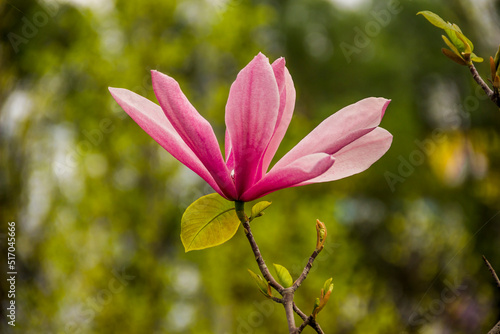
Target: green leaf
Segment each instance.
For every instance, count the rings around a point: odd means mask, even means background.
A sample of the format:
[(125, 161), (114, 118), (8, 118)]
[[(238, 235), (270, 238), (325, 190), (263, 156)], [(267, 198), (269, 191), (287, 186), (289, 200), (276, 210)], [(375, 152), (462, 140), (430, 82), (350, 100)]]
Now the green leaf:
[(268, 284), (261, 276), (254, 273), (254, 272), (249, 269), (247, 269), (252, 278), (253, 278), (259, 289), (264, 295), (268, 296)]
[(459, 26), (445, 21), (435, 13), (428, 11), (422, 11), (417, 13), (417, 15), (421, 14), (432, 24), (437, 27), (442, 29), (446, 32), (450, 39), (452, 44), (461, 52), (471, 53), (473, 51), (474, 47), (473, 43), (463, 34)]
[(315, 301), (313, 308), (313, 314), (315, 310), (319, 307), (320, 303), (320, 299), (318, 298), (316, 298)]
[(496, 74), (499, 75), (500, 75), (500, 45), (499, 48), (494, 58), (494, 61), (496, 69)]
[(483, 58), (479, 57), (473, 53), (470, 56), (472, 61), (479, 62), (483, 62), (484, 60)]
[(450, 28), (450, 24), (444, 21), (441, 17), (434, 13), (430, 11), (421, 11), (417, 13), (417, 15), (421, 14), (422, 15), (432, 24), (437, 27), (443, 29), (448, 29)]
[(251, 221), (257, 217), (259, 217), (263, 215), (263, 211), (268, 208), (271, 204), (271, 202), (266, 201), (262, 201), (257, 203), (252, 207), (250, 221)]
[(316, 298), (315, 301), (313, 308), (312, 315), (315, 319), (317, 315), (317, 313), (321, 310), (319, 309), (320, 305), (320, 298)]
[(326, 281), (325, 281), (323, 289), (323, 292), (325, 293), (330, 289), (331, 281), (332, 283), (332, 278), (330, 278)]
[(448, 35), (451, 41), (460, 52), (465, 52), (467, 48), (465, 44), (462, 39), (460, 39), (457, 31), (452, 29), (445, 29), (446, 34)]
[(443, 48), (441, 50), (444, 55), (448, 57), (448, 58), (461, 65), (462, 65), (466, 66), (467, 64), (464, 59), (459, 56), (453, 52), (447, 49)]
[(181, 239), (186, 252), (193, 250), (199, 250), (219, 245), (227, 241), (233, 237), (237, 230), (240, 223), (235, 211), (234, 203), (225, 199), (217, 193), (213, 193), (202, 197), (195, 201), (187, 208), (182, 217), (181, 224)]
[(468, 53), (472, 53), (474, 46), (472, 42), (460, 31), (461, 32), (456, 32), (457, 37), (464, 43), (466, 49), (465, 52)]
[(274, 267), (277, 275), (277, 279), (280, 284), (284, 287), (287, 288), (292, 286), (293, 284), (293, 280), (288, 270), (284, 267), (280, 265), (274, 263)]
[(457, 24), (448, 22), (448, 24), (451, 24), (454, 29), (459, 32), (462, 33), (461, 29), (460, 28)]
[(496, 74), (496, 68), (494, 60), (494, 58), (490, 56), (489, 61), (490, 59), (490, 69), (491, 77), (491, 81), (494, 82)]
[(497, 68), (500, 62), (500, 45), (495, 55), (494, 60), (494, 61), (496, 65)]
[(460, 53), (453, 43), (451, 43), (451, 42), (446, 36), (442, 35), (443, 40), (444, 40), (447, 45), (458, 57), (462, 58), (461, 54)]

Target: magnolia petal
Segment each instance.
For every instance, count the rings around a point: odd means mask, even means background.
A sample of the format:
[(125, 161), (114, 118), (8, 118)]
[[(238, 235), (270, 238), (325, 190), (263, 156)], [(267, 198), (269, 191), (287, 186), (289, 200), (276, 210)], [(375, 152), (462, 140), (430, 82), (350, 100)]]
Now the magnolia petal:
[(232, 148), (231, 141), (228, 130), (226, 128), (225, 137), (225, 157), (226, 163), (228, 170), (232, 171), (234, 168), (234, 154), (232, 154)]
[(178, 83), (172, 78), (157, 71), (152, 71), (152, 81), (155, 94), (166, 116), (179, 135), (204, 165), (225, 194), (227, 198), (236, 199), (236, 193), (234, 184), (231, 179), (230, 174), (224, 161), (213, 129), (209, 122), (201, 116), (191, 104), (181, 90)]
[(344, 178), (361, 172), (367, 169), (387, 152), (391, 145), (393, 136), (387, 130), (378, 127), (369, 133), (342, 148), (333, 155), (335, 159), (335, 164), (324, 173), (317, 177), (300, 183), (299, 185), (305, 185), (313, 183), (328, 182)]
[(226, 150), (230, 149), (230, 154), (234, 155), (234, 180), (238, 196), (255, 183), (257, 169), (263, 154), (274, 132), (279, 108), (279, 96), (278, 87), (273, 70), (268, 60), (263, 54), (259, 53), (246, 67), (241, 70), (231, 87), (227, 103), (225, 116), (227, 131), (226, 139), (231, 141), (230, 145), (226, 143)]
[(256, 199), (274, 191), (290, 187), (297, 186), (310, 179), (313, 179), (324, 173), (334, 165), (335, 160), (331, 155), (323, 153), (315, 153), (301, 158), (286, 166), (280, 167), (278, 168), (274, 167), (258, 182), (241, 196), (240, 200), (245, 201), (250, 201)]
[(109, 90), (112, 96), (128, 115), (147, 133), (159, 144), (173, 156), (201, 177), (218, 193), (227, 198), (221, 190), (211, 175), (200, 160), (186, 144), (173, 127), (169, 121), (165, 116), (161, 107), (149, 100), (141, 96), (126, 89), (109, 87)]
[(261, 165), (258, 171), (260, 173), (259, 178), (266, 173), (273, 158), (287, 130), (293, 115), (295, 103), (296, 94), (292, 78), (288, 70), (285, 66), (285, 58), (278, 58), (272, 65), (278, 86), (280, 97), (280, 105), (277, 120), (272, 138), (271, 139), (261, 161)]
[(333, 154), (352, 142), (365, 135), (374, 129), (378, 126), (390, 101), (383, 98), (366, 98), (354, 104), (345, 107), (329, 117), (320, 124), (302, 140), (275, 165), (280, 166), (286, 165), (297, 159), (309, 154), (323, 152), (329, 154)]

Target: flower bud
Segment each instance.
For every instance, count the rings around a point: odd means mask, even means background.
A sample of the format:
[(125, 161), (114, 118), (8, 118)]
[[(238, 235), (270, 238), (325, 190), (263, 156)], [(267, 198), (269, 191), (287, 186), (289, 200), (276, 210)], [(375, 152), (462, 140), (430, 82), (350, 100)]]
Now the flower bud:
[(317, 235), (317, 239), (316, 250), (319, 252), (323, 249), (325, 240), (326, 240), (327, 232), (325, 224), (317, 219), (316, 225)]

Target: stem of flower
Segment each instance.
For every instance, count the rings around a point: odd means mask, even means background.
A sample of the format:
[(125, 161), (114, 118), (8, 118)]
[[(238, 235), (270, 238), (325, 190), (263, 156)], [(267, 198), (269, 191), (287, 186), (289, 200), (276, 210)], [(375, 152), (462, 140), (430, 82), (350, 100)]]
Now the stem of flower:
[(256, 260), (260, 270), (264, 277), (274, 289), (278, 291), (281, 295), (284, 289), (274, 278), (271, 274), (262, 256), (258, 246), (252, 234), (248, 218), (244, 212), (244, 202), (235, 201), (235, 207), (237, 215), (241, 222), (243, 226), (245, 234), (250, 244)]

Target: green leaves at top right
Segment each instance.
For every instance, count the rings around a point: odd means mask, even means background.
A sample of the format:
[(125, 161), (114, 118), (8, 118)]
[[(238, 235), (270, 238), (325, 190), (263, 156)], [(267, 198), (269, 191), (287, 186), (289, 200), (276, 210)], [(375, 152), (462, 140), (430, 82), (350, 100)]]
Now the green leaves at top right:
[(448, 37), (441, 35), (444, 41), (450, 49), (442, 49), (443, 54), (455, 62), (461, 65), (467, 66), (475, 62), (482, 62), (483, 58), (479, 57), (473, 53), (474, 45), (462, 32), (458, 25), (444, 21), (441, 17), (434, 13), (429, 11), (419, 11), (417, 15), (421, 14), (433, 25), (444, 30)]

